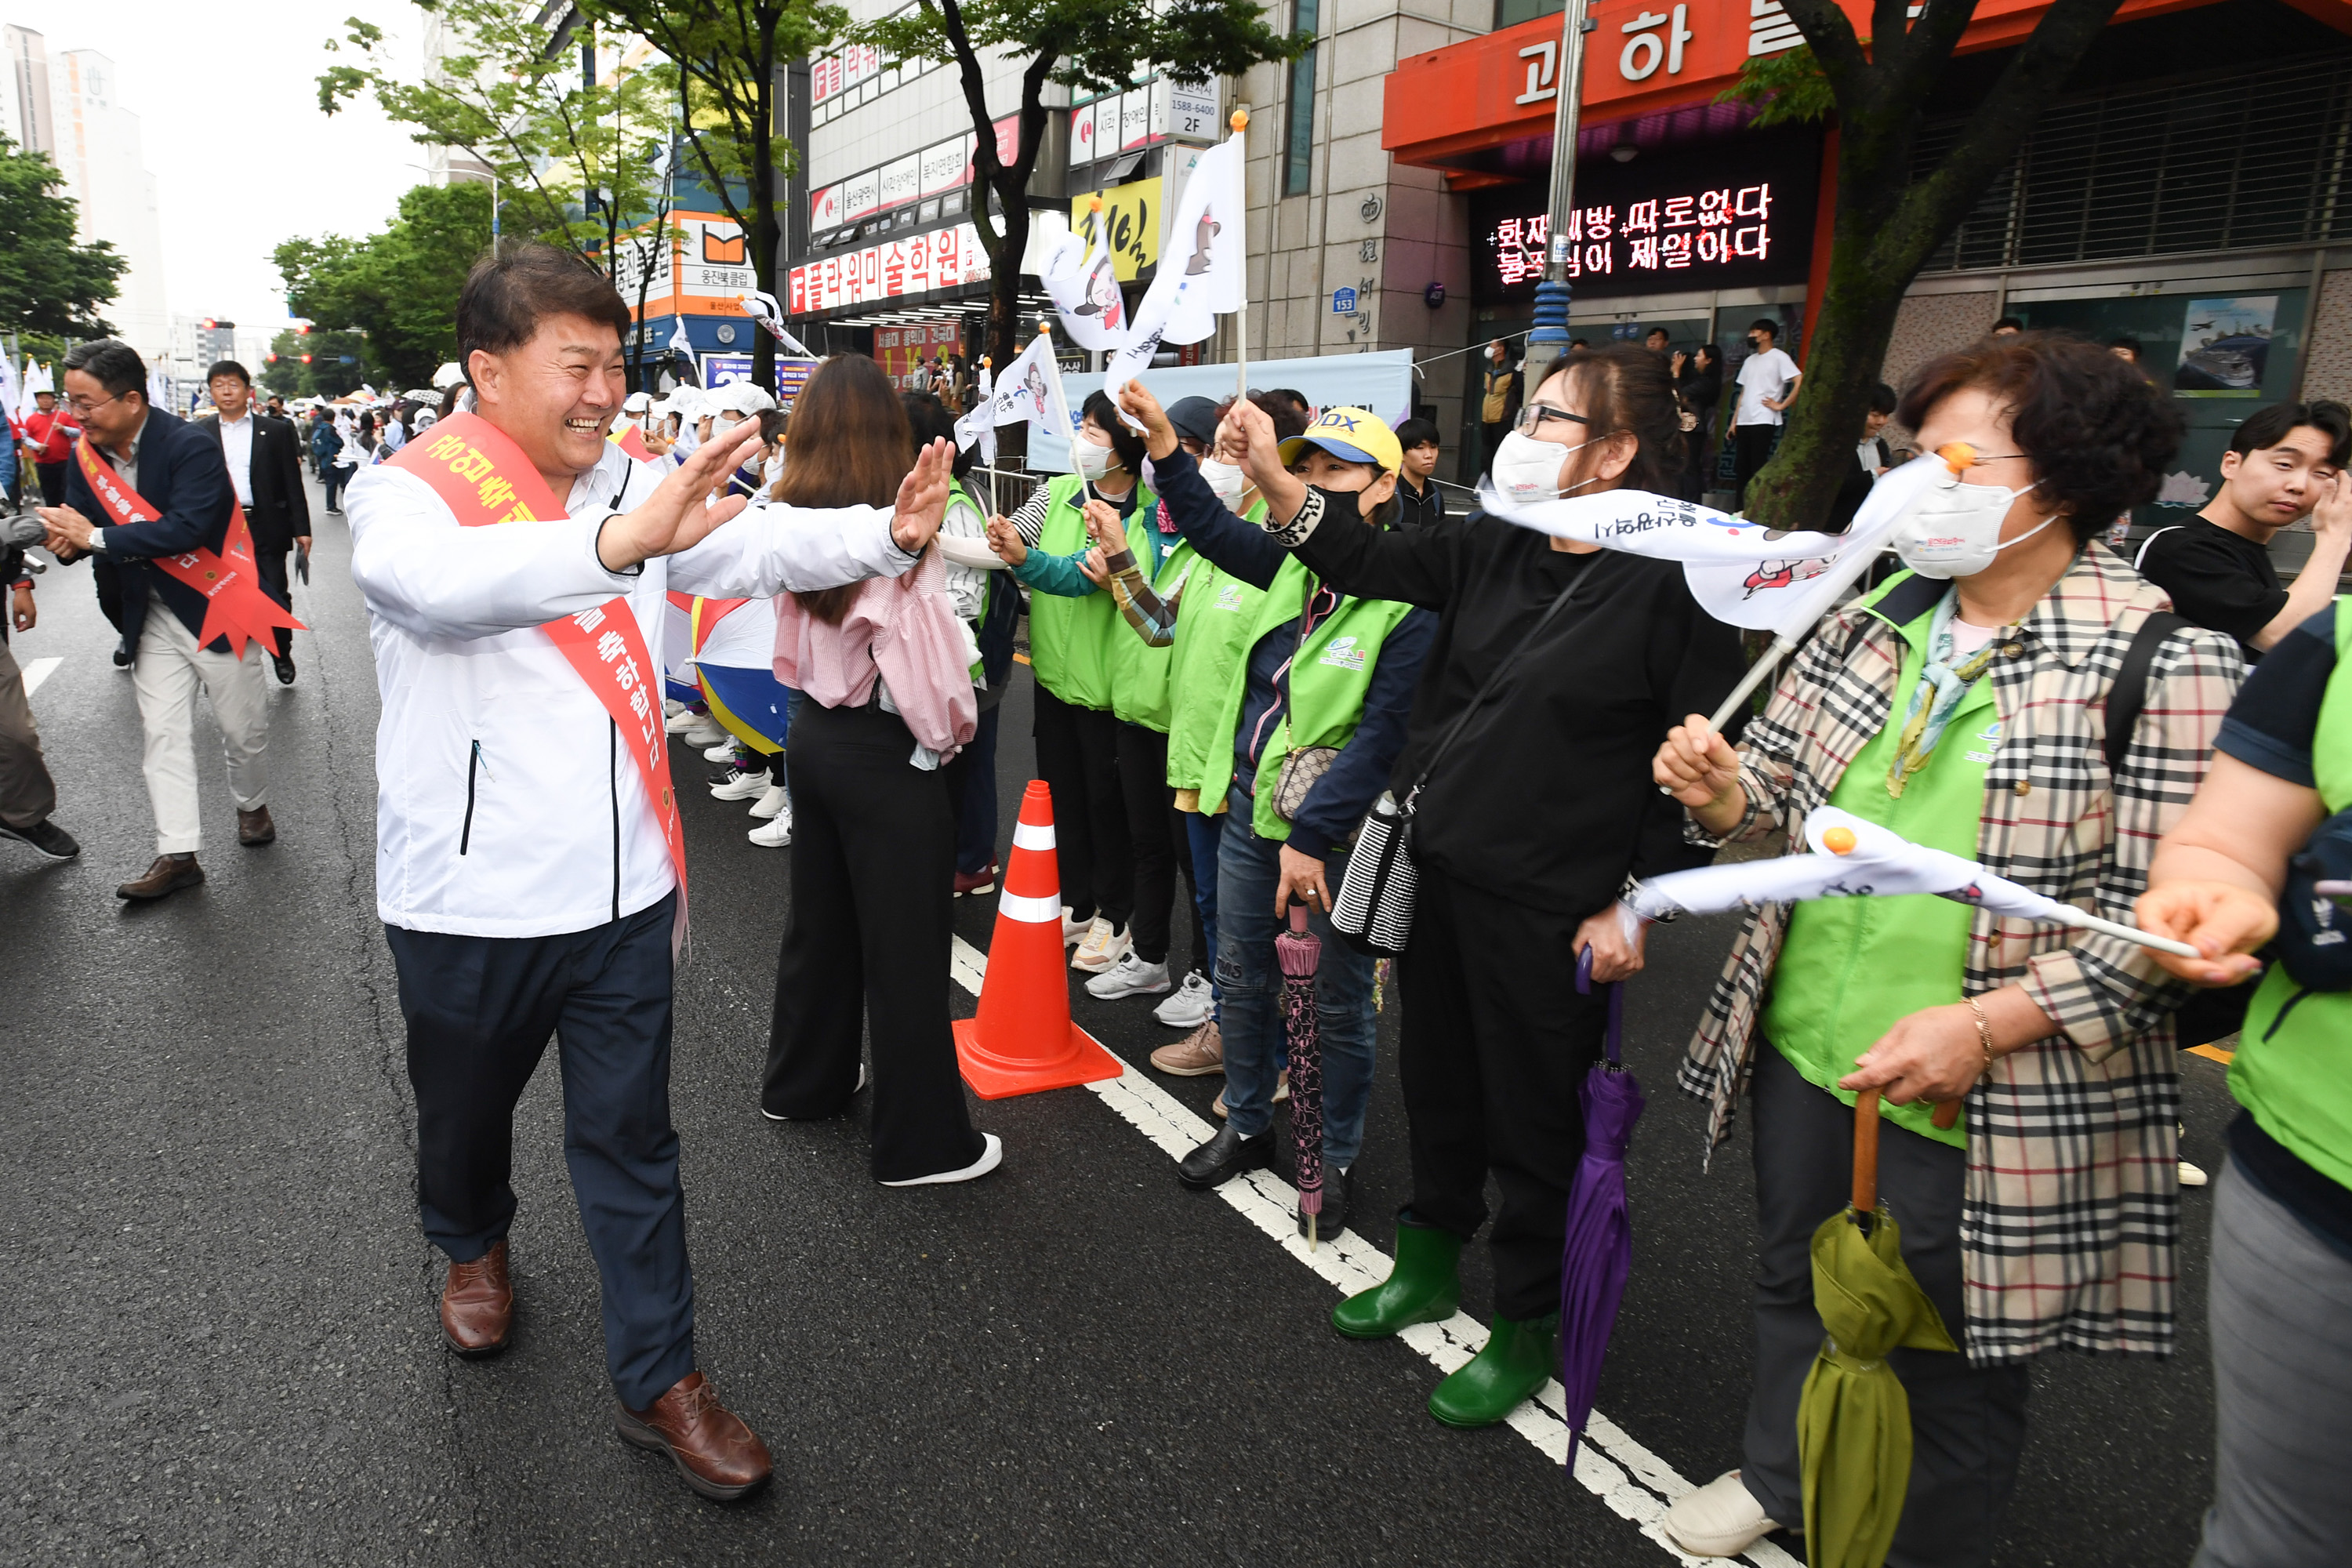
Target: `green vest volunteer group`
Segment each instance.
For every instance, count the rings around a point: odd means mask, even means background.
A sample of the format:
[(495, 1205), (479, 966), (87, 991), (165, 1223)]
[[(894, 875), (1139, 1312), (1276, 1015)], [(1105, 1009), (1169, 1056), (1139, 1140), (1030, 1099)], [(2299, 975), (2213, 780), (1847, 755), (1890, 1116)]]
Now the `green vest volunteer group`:
[[(1196, 792), (1202, 812), (1222, 810), (1247, 683), (1249, 651), (1265, 636), (1286, 627), (1294, 637), (1306, 605), (1310, 574), (1296, 558), (1286, 561), (1269, 589), (1261, 590), (1219, 570), (1181, 539), (1169, 547), (1151, 519), (1157, 502), (1147, 489), (1139, 495), (1128, 532), (1138, 561), (1158, 596), (1178, 607), (1174, 638), (1170, 646), (1153, 647), (1125, 623), (1110, 595), (1097, 590), (1079, 599), (1036, 592), (1031, 595), (1030, 654), (1036, 680), (1062, 701), (1101, 710), (1169, 735), (1168, 784), (1181, 792)], [(1401, 602), (1342, 596), (1337, 608), (1311, 629), (1291, 663), (1288, 711), (1260, 754), (1252, 831), (1263, 838), (1286, 840), (1290, 826), (1275, 813), (1272, 784), (1293, 748), (1344, 747), (1357, 727), (1381, 645), (1412, 607)], [(1081, 479), (1064, 475), (1050, 481), (1050, 507), (1035, 548), (1052, 554), (1071, 554), (1086, 544)], [(1262, 501), (1247, 516), (1263, 518)]]
[[(2352, 1188), (2352, 1076), (2344, 1071), (2346, 1042), (2352, 1039), (2352, 991), (2305, 991), (2280, 963), (2273, 963), (2249, 1005), (2240, 1043), (2230, 1069), (2230, 1089), (2265, 1133), (2309, 1165), (2339, 1184)], [(2352, 806), (2352, 597), (2336, 601), (2335, 622), (2337, 656), (2312, 742), (2314, 780), (2325, 809), (2332, 816)]]

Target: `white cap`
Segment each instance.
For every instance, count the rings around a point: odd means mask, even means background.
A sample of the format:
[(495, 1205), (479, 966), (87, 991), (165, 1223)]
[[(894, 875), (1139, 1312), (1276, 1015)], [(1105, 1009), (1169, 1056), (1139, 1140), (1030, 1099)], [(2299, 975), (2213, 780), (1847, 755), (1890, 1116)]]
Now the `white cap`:
[(646, 411), (652, 405), (652, 400), (647, 393), (642, 392), (628, 395), (623, 405), (623, 411), (628, 413), (637, 413)]
[(777, 405), (773, 397), (752, 383), (736, 382), (728, 384), (718, 389), (715, 404), (716, 408), (748, 417), (775, 408)]
[(432, 379), (434, 387), (437, 390), (442, 390), (463, 382), (466, 378), (463, 371), (457, 362), (446, 362), (436, 371)]

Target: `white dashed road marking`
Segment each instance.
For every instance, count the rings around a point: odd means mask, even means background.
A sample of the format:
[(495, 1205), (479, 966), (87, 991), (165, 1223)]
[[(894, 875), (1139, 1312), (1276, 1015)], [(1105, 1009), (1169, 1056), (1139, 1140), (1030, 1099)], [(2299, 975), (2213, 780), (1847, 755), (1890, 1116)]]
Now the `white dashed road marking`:
[(52, 656), (33, 660), (22, 668), (22, 682), (26, 696), (29, 699), (51, 673), (62, 664), (62, 657)]
[[(1686, 1568), (1704, 1568), (1712, 1560), (1693, 1558), (1666, 1542), (1657, 1523), (1670, 1503), (1694, 1489), (1692, 1483), (1596, 1410), (1591, 1414), (1574, 1472), (1578, 1481)], [(1298, 1262), (1309, 1268), (1345, 1296), (1370, 1288), (1387, 1278), (1392, 1260), (1350, 1229), (1322, 1240), (1312, 1252), (1296, 1227), (1296, 1190), (1270, 1170), (1257, 1170), (1234, 1179), (1213, 1190)], [(1119, 1078), (1086, 1086), (1172, 1159), (1180, 1160), (1213, 1134), (1213, 1129), (1130, 1064)], [(1486, 1342), (1486, 1328), (1459, 1311), (1445, 1322), (1410, 1327), (1398, 1337), (1447, 1374), (1469, 1361)], [(1564, 1463), (1569, 1445), (1563, 1388), (1554, 1378), (1510, 1416), (1507, 1424), (1556, 1464)], [(958, 936), (950, 956), (951, 976), (976, 997), (984, 976), (987, 956)], [(1796, 1559), (1767, 1540), (1737, 1559), (1761, 1568), (1801, 1568)]]

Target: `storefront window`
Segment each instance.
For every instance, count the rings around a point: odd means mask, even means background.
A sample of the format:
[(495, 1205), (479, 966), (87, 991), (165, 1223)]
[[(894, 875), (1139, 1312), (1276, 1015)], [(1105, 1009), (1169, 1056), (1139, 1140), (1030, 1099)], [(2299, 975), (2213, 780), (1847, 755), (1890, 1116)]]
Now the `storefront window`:
[(1494, 28), (1498, 31), (1539, 16), (1557, 15), (1565, 9), (1565, 0), (1496, 0)]
[[(1292, 64), (1290, 71), (1285, 165), (1285, 195), (1306, 195), (1310, 191), (1317, 47), (1312, 45)], [(1319, 0), (1296, 0), (1293, 32), (1313, 36), (1318, 31)]]

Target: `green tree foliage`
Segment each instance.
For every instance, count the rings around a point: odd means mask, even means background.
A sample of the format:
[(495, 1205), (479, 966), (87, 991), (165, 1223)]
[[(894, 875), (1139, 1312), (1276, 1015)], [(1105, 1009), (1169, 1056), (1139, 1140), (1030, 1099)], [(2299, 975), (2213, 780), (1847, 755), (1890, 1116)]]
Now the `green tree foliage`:
[(1741, 102), (1758, 110), (1752, 124), (1760, 128), (1823, 122), (1835, 110), (1835, 99), (1811, 47), (1801, 46), (1777, 54), (1751, 57), (1744, 62), (1738, 82), (1717, 97), (1717, 102)]
[(61, 193), (64, 179), (46, 154), (25, 151), (5, 135), (0, 135), (0, 321), (13, 331), (58, 338), (98, 338), (114, 331), (97, 312), (117, 296), (120, 279), (128, 264), (107, 241), (77, 242), (75, 202)]
[[(704, 0), (691, 5), (674, 0), (580, 0), (583, 11), (604, 26), (634, 31), (677, 65), (686, 106), (679, 129), (690, 164), (746, 237), (748, 256), (760, 290), (777, 294), (776, 269), (781, 245), (785, 186), (795, 166), (795, 150), (779, 128), (782, 119), (779, 80), (781, 68), (824, 46), (847, 25), (847, 12), (820, 0)], [(772, 386), (774, 344), (763, 331), (752, 332), (754, 384)]]
[(381, 28), (359, 16), (347, 19), (345, 38), (327, 41), (328, 50), (357, 57), (359, 64), (336, 64), (318, 78), (320, 106), (330, 116), (362, 92), (371, 93), (391, 119), (414, 127), (416, 142), (463, 151), (497, 172), (502, 185), (501, 235), (531, 233), (610, 268), (623, 234), (641, 219), (661, 191), (656, 164), (669, 146), (678, 94), (678, 72), (666, 60), (655, 59), (591, 80), (581, 50), (593, 48), (593, 30), (555, 32), (545, 19), (560, 12), (535, 0), (418, 0), (417, 8), (444, 30), (446, 49), (437, 73), (416, 81), (398, 65)]
[(1956, 142), (1931, 170), (1914, 170), (1914, 153), (1926, 106), (1976, 10), (1977, 0), (1927, 0), (1916, 18), (1906, 18), (1906, 0), (1873, 0), (1868, 38), (1861, 36), (1836, 0), (1783, 0), (1808, 44), (1774, 66), (1751, 66), (1735, 92), (1786, 121), (1812, 119), (1832, 108), (1838, 187), (1827, 284), (1819, 301), (1810, 301), (1803, 379), (1774, 459), (1751, 482), (1746, 499), (1748, 515), (1785, 529), (1811, 528), (1826, 516), (1859, 437), (1903, 295), (1918, 270), (1961, 221), (2016, 151), (2042, 106), (2054, 97), (2117, 9), (2118, 0), (2054, 0), (1971, 111)]
[(270, 352), (278, 357), (264, 366), (260, 380), (268, 392), (289, 398), (302, 396), (335, 397), (355, 390), (370, 376), (366, 340), (360, 332), (287, 330), (280, 331), (272, 342)]
[(427, 385), (435, 369), (456, 357), (456, 309), (466, 274), (488, 246), (490, 196), (486, 186), (471, 184), (441, 187), (418, 184), (401, 196), (398, 216), (384, 231), (361, 240), (335, 235), (288, 240), (275, 249), (274, 259), (288, 286), (288, 310), (333, 334), (345, 331), (364, 334), (364, 351), (349, 385), (316, 384), (319, 393), (349, 391), (363, 378), (404, 389)]
[[(1027, 194), (1048, 120), (1042, 91), (1049, 80), (1088, 92), (1118, 91), (1142, 72), (1155, 68), (1177, 81), (1197, 83), (1216, 76), (1238, 76), (1257, 63), (1295, 58), (1313, 41), (1306, 36), (1287, 37), (1269, 27), (1258, 0), (1173, 0), (1162, 6), (1145, 6), (1129, 0), (920, 0), (917, 6), (856, 30), (856, 37), (878, 46), (888, 58), (938, 60), (956, 63), (976, 139), (975, 181), (985, 198), (975, 202), (973, 220), (992, 266), (990, 350), (1001, 365), (1019, 352), (1019, 262), (1026, 248), (1029, 223)], [(985, 91), (982, 53), (1021, 57), (1018, 145), (1010, 163), (1001, 159)]]

